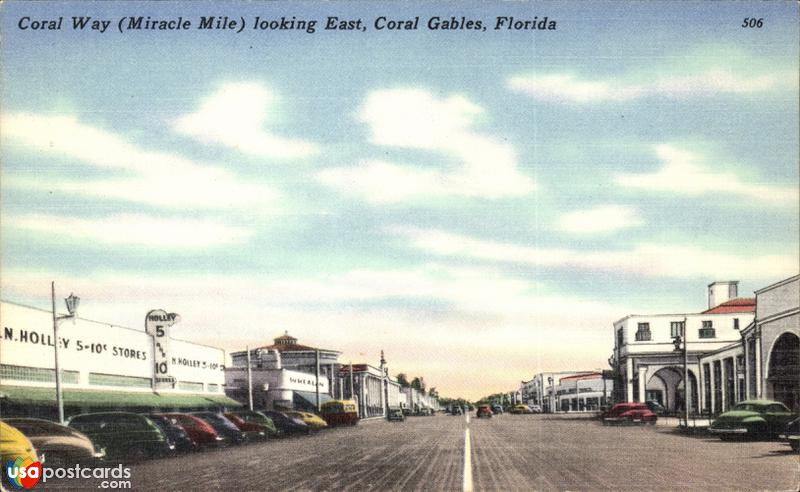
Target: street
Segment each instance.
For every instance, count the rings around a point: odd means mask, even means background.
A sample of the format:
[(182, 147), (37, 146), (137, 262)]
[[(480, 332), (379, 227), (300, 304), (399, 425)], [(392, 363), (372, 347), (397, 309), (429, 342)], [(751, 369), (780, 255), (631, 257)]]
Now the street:
[[(141, 463), (132, 467), (131, 486), (137, 490), (423, 490), (461, 490), (471, 482), (473, 490), (591, 490), (603, 489), (654, 490), (795, 490), (800, 482), (800, 458), (781, 442), (723, 442), (716, 438), (683, 436), (667, 426), (606, 426), (580, 415), (504, 415), (486, 419), (458, 416), (413, 417), (402, 423), (363, 421), (358, 426), (326, 430), (315, 435), (283, 439)], [(471, 465), (465, 479), (465, 429), (470, 428)], [(98, 486), (88, 481), (84, 484), (47, 482), (47, 488)]]

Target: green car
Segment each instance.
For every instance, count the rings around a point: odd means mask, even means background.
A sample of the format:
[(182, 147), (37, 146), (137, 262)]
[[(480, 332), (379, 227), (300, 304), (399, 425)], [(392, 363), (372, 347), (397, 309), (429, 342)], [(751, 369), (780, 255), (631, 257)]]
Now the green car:
[(139, 414), (123, 412), (104, 412), (83, 414), (77, 415), (68, 420), (68, 426), (86, 435), (94, 444), (96, 448), (104, 450), (108, 461), (134, 461), (146, 458), (155, 458), (164, 456), (174, 450), (174, 445), (170, 444), (163, 432), (148, 418)]
[(709, 431), (720, 436), (724, 440), (737, 436), (750, 437), (775, 437), (785, 429), (787, 424), (796, 417), (783, 403), (767, 400), (748, 400), (736, 404), (733, 409), (720, 415), (710, 426)]

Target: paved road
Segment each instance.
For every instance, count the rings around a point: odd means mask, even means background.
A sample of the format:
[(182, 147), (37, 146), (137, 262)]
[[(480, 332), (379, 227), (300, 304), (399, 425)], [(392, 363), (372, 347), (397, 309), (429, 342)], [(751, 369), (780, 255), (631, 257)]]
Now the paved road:
[[(605, 427), (590, 419), (540, 415), (500, 415), (489, 420), (446, 416), (412, 418), (404, 423), (364, 422), (354, 428), (331, 429), (308, 437), (290, 438), (138, 464), (132, 468), (131, 483), (136, 490), (383, 490), (462, 490), (464, 485), (465, 429), (470, 429), (470, 472), (473, 490), (601, 490), (605, 489), (650, 490), (796, 490), (800, 480), (800, 457), (781, 442), (722, 442), (712, 437), (685, 437), (666, 427)], [(71, 489), (80, 486), (71, 481)]]

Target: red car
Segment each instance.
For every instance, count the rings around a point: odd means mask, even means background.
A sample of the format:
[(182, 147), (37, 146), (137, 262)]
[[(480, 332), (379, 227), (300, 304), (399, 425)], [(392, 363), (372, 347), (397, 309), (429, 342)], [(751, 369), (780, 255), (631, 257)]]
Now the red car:
[(619, 403), (613, 406), (603, 417), (603, 424), (606, 425), (613, 423), (647, 423), (653, 425), (657, 422), (657, 416), (643, 403), (629, 403)]
[(476, 416), (479, 418), (484, 417), (491, 418), (493, 414), (493, 412), (490, 406), (488, 405), (480, 405), (477, 410)]
[(189, 437), (200, 446), (217, 445), (223, 440), (210, 424), (199, 418), (191, 415), (180, 413), (166, 413), (161, 414), (183, 427)]

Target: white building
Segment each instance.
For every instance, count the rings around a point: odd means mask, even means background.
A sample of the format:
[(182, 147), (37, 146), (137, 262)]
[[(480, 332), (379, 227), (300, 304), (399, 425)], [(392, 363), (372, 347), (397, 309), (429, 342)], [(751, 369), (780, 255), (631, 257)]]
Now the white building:
[(737, 297), (738, 281), (713, 282), (708, 287), (708, 309), (700, 313), (687, 313), (640, 315), (629, 315), (614, 323), (615, 347), (611, 361), (616, 377), (615, 401), (657, 401), (671, 411), (684, 408), (683, 353), (675, 350), (674, 339), (683, 333), (685, 327), (688, 354), (689, 406), (694, 412), (704, 407), (706, 396), (698, 393), (699, 378), (703, 376), (700, 369), (700, 356), (726, 349), (729, 345), (741, 341), (741, 331), (753, 321), (755, 313), (755, 299)]
[[(574, 388), (574, 382), (567, 384), (569, 378), (597, 373), (593, 371), (558, 371), (556, 372), (545, 372), (537, 374), (529, 381), (523, 381), (518, 391), (519, 396), (522, 402), (529, 405), (536, 405), (542, 408), (542, 412), (549, 413), (562, 411), (562, 404), (558, 394), (559, 388), (563, 391), (562, 395), (567, 395), (570, 388)], [(609, 396), (613, 387), (613, 381), (606, 379), (604, 383)], [(602, 372), (599, 383), (603, 383)], [(566, 380), (562, 388), (561, 380)], [(602, 397), (602, 389), (601, 394), (592, 396)], [(575, 405), (580, 405), (576, 398)], [(594, 381), (590, 383), (583, 383), (595, 385)], [(603, 405), (605, 399), (598, 404)], [(585, 397), (583, 402), (586, 406)], [(563, 401), (567, 401), (566, 396)]]
[[(140, 329), (132, 329), (109, 323), (77, 318), (59, 323), (58, 341), (54, 339), (52, 311), (5, 301), (1, 301), (0, 308), (3, 332), (0, 342), (0, 403), (3, 415), (30, 415), (53, 419), (57, 416), (55, 386), (55, 344), (58, 342), (65, 415), (104, 410), (132, 410), (136, 411), (216, 408), (239, 405), (224, 395), (225, 352), (221, 349), (170, 338), (168, 327), (162, 327), (162, 337), (157, 348), (154, 336)], [(163, 367), (157, 376), (156, 362)]]
[(605, 404), (610, 396), (613, 389), (613, 381), (604, 379), (602, 372), (585, 372), (561, 377), (555, 387), (556, 401), (556, 407), (561, 411), (595, 411)]
[(226, 394), (244, 405), (249, 405), (249, 397), (248, 389), (252, 387), (253, 408), (257, 410), (284, 410), (293, 409), (313, 412), (317, 412), (320, 405), (331, 399), (329, 383), (326, 377), (320, 377), (318, 381), (315, 375), (279, 367), (275, 368), (251, 368), (250, 375), (251, 386), (248, 386), (248, 373), (247, 368), (237, 368), (226, 369)]
[(745, 362), (744, 381), (744, 389), (748, 398), (761, 397), (780, 401), (796, 411), (800, 409), (800, 277), (796, 275), (756, 291), (756, 317), (753, 324), (743, 330), (743, 358)]

